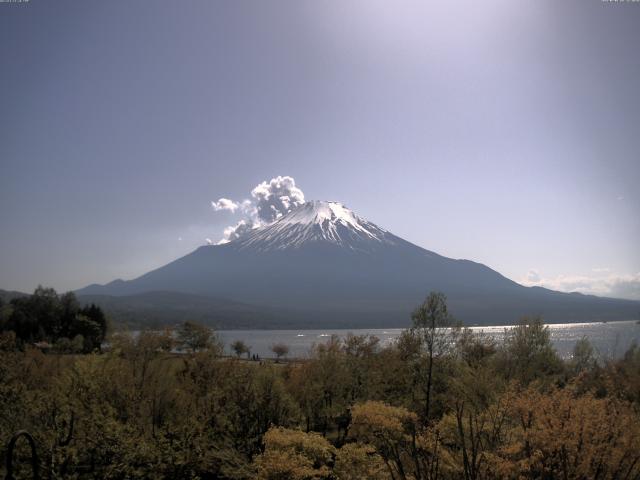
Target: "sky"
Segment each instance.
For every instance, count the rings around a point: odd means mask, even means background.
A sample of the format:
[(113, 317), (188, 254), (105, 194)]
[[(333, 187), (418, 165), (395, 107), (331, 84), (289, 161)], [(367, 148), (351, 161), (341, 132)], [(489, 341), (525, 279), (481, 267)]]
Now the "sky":
[(250, 200), (253, 188), (280, 176), (290, 176), (307, 200), (338, 200), (363, 217), (416, 244), (446, 256), (478, 261), (523, 284), (627, 298), (640, 298), (640, 3), (593, 0), (506, 0), (439, 2), (362, 0), (188, 1), (29, 0), (18, 3), (0, 3), (0, 289), (31, 291), (40, 283), (63, 291), (119, 278), (130, 279), (186, 254), (211, 239), (215, 244), (243, 214), (213, 207), (219, 199)]

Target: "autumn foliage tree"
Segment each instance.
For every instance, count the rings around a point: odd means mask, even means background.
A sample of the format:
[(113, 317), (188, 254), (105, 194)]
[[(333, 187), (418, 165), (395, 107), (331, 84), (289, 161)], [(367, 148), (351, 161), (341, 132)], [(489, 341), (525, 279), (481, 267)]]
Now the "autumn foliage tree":
[(283, 343), (277, 343), (271, 346), (271, 351), (275, 354), (277, 359), (280, 360), (281, 357), (284, 357), (288, 355), (289, 351), (289, 346)]
[(568, 479), (599, 478), (603, 479), (636, 478), (640, 477), (640, 425), (637, 412), (626, 402), (609, 398), (596, 398), (590, 394), (577, 396), (569, 389), (556, 389), (549, 393), (543, 393), (533, 387), (521, 393), (513, 402), (504, 434), (506, 441), (498, 450), (494, 460), (497, 474), (506, 477), (525, 475), (531, 478), (561, 478)]
[(448, 453), (442, 449), (438, 432), (430, 428), (424, 428), (419, 425), (417, 415), (402, 407), (395, 407), (381, 402), (369, 401), (362, 404), (355, 405), (352, 409), (352, 420), (349, 430), (349, 437), (365, 444), (373, 446), (385, 464), (390, 478), (397, 479), (423, 479), (428, 480), (440, 478), (442, 471), (450, 471), (450, 463)]
[(294, 430), (278, 427), (274, 427), (264, 434), (264, 452), (256, 457), (255, 464), (257, 471), (257, 478), (264, 480), (296, 480), (329, 479), (332, 475), (332, 466), (335, 453), (334, 447), (323, 437), (316, 433), (308, 433), (298, 430)]

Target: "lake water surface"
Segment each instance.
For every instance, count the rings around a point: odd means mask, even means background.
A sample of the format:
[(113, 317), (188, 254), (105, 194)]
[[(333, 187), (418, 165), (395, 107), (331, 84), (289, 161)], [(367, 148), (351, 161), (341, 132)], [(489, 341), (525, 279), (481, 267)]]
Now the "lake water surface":
[[(377, 336), (383, 345), (388, 345), (396, 339), (403, 329), (334, 329), (300, 330), (223, 330), (217, 332), (225, 344), (225, 352), (231, 353), (229, 346), (234, 340), (241, 340), (251, 347), (251, 353), (266, 358), (274, 356), (270, 349), (274, 343), (284, 343), (290, 347), (289, 357), (303, 358), (308, 357), (313, 344), (326, 342), (333, 334), (343, 338), (350, 332), (356, 335), (368, 334)], [(635, 320), (631, 321), (587, 323), (549, 324), (551, 340), (559, 354), (564, 358), (570, 357), (575, 343), (584, 336), (588, 339), (602, 358), (616, 358), (621, 356), (634, 341), (640, 344), (640, 325)], [(500, 342), (509, 326), (483, 326), (470, 328), (474, 331), (482, 332)]]

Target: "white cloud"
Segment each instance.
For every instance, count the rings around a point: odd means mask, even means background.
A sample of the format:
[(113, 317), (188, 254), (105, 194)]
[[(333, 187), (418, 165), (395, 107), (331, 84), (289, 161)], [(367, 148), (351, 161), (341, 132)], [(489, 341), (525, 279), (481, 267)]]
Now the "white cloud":
[(215, 211), (229, 211), (234, 214), (237, 210), (245, 217), (235, 224), (224, 228), (223, 237), (217, 244), (224, 244), (241, 237), (255, 228), (272, 223), (296, 207), (302, 205), (305, 201), (304, 194), (300, 188), (296, 186), (294, 178), (289, 176), (278, 176), (262, 182), (252, 189), (251, 198), (238, 202), (221, 197), (217, 202), (210, 202)]
[(305, 201), (304, 194), (295, 184), (295, 180), (291, 177), (287, 176), (279, 176), (271, 179), (268, 183), (265, 181), (256, 186), (251, 192), (256, 208), (256, 215), (261, 222), (268, 224), (276, 220), (296, 206), (302, 205)]
[(545, 278), (541, 276), (537, 270), (531, 269), (521, 281), (520, 283), (527, 286), (539, 286), (555, 290), (566, 292), (579, 292), (585, 294), (590, 294), (609, 297), (640, 300), (640, 272), (629, 275), (618, 275), (613, 273), (607, 268), (594, 268), (591, 275), (559, 275), (555, 277)]
[(626, 298), (640, 300), (640, 272), (635, 275), (617, 278), (611, 285), (611, 296), (621, 298)]
[(216, 202), (212, 201), (211, 204), (215, 212), (216, 211), (231, 211), (229, 212), (234, 213), (240, 206), (238, 203), (226, 198), (221, 198)]
[(530, 269), (532, 270), (529, 270), (526, 277), (526, 281), (532, 283), (536, 283), (541, 281), (541, 278), (538, 271), (534, 269)]
[(217, 244), (222, 244), (227, 243), (236, 239), (251, 231), (254, 227), (254, 224), (250, 221), (244, 220), (240, 220), (236, 225), (225, 227), (223, 234), (223, 238)]

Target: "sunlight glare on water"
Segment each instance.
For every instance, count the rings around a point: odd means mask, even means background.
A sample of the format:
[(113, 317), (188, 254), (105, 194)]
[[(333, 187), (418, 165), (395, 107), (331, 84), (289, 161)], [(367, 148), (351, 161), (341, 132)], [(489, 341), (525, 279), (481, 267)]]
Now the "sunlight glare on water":
[[(229, 350), (228, 345), (235, 340), (241, 340), (251, 347), (251, 352), (262, 357), (272, 357), (271, 346), (276, 343), (285, 343), (290, 347), (289, 357), (308, 358), (313, 344), (324, 343), (334, 334), (343, 339), (350, 333), (357, 335), (374, 335), (380, 338), (381, 346), (390, 345), (404, 329), (332, 329), (298, 330), (225, 330), (217, 332)], [(640, 344), (640, 325), (635, 321), (624, 321), (620, 322), (607, 322), (555, 324), (548, 324), (552, 343), (562, 358), (569, 358), (576, 342), (585, 336), (602, 358), (620, 358), (634, 341)], [(472, 326), (471, 331), (484, 334), (498, 342), (503, 340), (506, 330), (514, 326)]]

